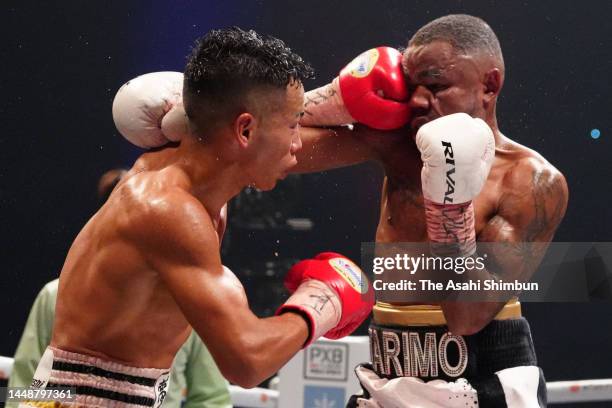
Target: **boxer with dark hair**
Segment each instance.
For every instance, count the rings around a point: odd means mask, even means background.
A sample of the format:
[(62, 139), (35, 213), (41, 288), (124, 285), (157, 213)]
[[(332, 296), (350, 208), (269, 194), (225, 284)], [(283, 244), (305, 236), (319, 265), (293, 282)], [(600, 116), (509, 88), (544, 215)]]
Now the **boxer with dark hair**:
[[(381, 162), (385, 172), (376, 242), (429, 242), (432, 251), (443, 249), (452, 257), (474, 257), (479, 243), (502, 242), (512, 250), (489, 254), (495, 269), (466, 272), (461, 279), (528, 280), (538, 265), (564, 215), (569, 193), (564, 176), (538, 153), (511, 140), (499, 130), (496, 111), (497, 100), (504, 83), (505, 69), (501, 48), (493, 30), (482, 19), (466, 15), (446, 15), (427, 24), (414, 34), (403, 53), (383, 47), (365, 52), (346, 67), (332, 83), (306, 94), (306, 113), (301, 126), (338, 125), (358, 121), (371, 127), (356, 124), (354, 129), (302, 129), (303, 148), (298, 155), (298, 164), (292, 172), (318, 171), (373, 160)], [(486, 292), (478, 302), (442, 301), (435, 305), (413, 305), (409, 293), (401, 304), (379, 303), (374, 307), (374, 323), (370, 330), (373, 366), (356, 369), (366, 395), (354, 398), (351, 404), (361, 407), (461, 407), (478, 405), (482, 407), (533, 407), (546, 405), (544, 378), (536, 360), (528, 322), (521, 316), (518, 302), (487, 301)], [(446, 346), (450, 343), (453, 355), (449, 358)]]
[[(280, 40), (235, 28), (211, 31), (197, 43), (186, 67), (184, 109), (188, 118), (188, 133), (177, 143), (144, 153), (117, 185), (106, 202), (79, 233), (69, 251), (60, 276), (53, 335), (34, 376), (33, 385), (40, 387), (76, 387), (78, 406), (160, 406), (167, 391), (169, 369), (178, 349), (194, 329), (209, 349), (224, 377), (245, 388), (257, 385), (284, 365), (297, 351), (321, 335), (337, 339), (350, 333), (369, 315), (373, 302), (373, 293), (360, 269), (344, 256), (328, 252), (298, 264), (290, 270), (286, 281), (293, 294), (279, 309), (277, 316), (261, 320), (251, 312), (242, 286), (234, 274), (221, 263), (219, 249), (225, 223), (225, 204), (248, 184), (270, 190), (296, 163), (295, 155), (301, 146), (298, 127), (303, 108), (303, 79), (312, 76), (312, 70)], [(160, 73), (134, 79), (119, 89), (112, 108), (119, 131), (136, 141), (152, 136), (147, 145), (161, 147), (167, 140), (162, 116), (170, 111), (182, 119), (181, 107), (169, 103), (177, 88), (174, 74)], [(222, 83), (228, 95), (219, 95), (218, 85)], [(162, 90), (167, 91), (163, 97), (153, 97)]]

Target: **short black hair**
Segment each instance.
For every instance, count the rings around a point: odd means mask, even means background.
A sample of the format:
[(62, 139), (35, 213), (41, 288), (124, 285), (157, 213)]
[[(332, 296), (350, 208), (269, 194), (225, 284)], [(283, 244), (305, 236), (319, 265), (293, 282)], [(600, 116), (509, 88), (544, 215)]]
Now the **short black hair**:
[[(315, 77), (313, 69), (279, 39), (269, 36), (262, 36), (252, 30), (246, 31), (236, 27), (225, 29), (213, 30), (197, 40), (187, 63), (184, 74), (184, 98), (186, 113), (191, 120), (197, 115), (205, 115), (204, 120), (209, 121), (219, 120), (219, 114), (231, 112), (246, 106), (245, 96), (256, 87), (268, 87), (283, 90), (291, 83)], [(196, 108), (195, 104), (201, 105)]]
[(483, 20), (474, 16), (463, 14), (454, 14), (441, 17), (428, 23), (417, 31), (409, 41), (408, 46), (417, 46), (426, 45), (436, 41), (444, 41), (451, 44), (453, 48), (466, 55), (473, 55), (477, 53), (483, 53), (492, 57), (498, 60), (503, 68), (504, 62), (500, 44), (498, 39), (491, 27)]

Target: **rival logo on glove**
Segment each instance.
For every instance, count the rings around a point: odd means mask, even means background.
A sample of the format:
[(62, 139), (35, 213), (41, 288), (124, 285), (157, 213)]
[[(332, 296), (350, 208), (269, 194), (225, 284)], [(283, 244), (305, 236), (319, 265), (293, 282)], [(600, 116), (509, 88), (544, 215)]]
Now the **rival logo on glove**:
[(446, 181), (447, 189), (445, 193), (444, 200), (444, 204), (450, 203), (452, 204), (454, 199), (452, 195), (454, 194), (455, 190), (455, 181), (452, 176), (455, 172), (455, 164), (452, 145), (450, 142), (440, 141), (444, 147), (444, 155), (446, 160), (446, 164), (450, 165), (449, 169), (446, 172)]

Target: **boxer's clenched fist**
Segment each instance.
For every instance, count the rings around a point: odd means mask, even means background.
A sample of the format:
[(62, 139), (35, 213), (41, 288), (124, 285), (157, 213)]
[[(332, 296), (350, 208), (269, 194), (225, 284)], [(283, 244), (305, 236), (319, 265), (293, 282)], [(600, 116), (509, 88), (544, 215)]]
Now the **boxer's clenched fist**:
[(416, 144), (421, 154), (423, 165), (421, 174), (423, 195), (425, 199), (426, 218), (429, 240), (434, 243), (460, 245), (453, 247), (445, 246), (444, 251), (452, 251), (460, 255), (470, 255), (476, 251), (474, 212), (471, 202), (480, 192), (486, 181), (495, 155), (495, 142), (492, 130), (483, 120), (472, 117), (464, 113), (456, 113), (439, 118), (424, 125), (417, 131)]
[(120, 133), (130, 142), (140, 147), (149, 148), (162, 146), (170, 141), (179, 141), (188, 131), (188, 123), (182, 102), (183, 74), (179, 72), (156, 72), (143, 75), (133, 79), (124, 84), (118, 91), (113, 101), (112, 112), (115, 124)]
[(478, 195), (485, 183), (494, 158), (495, 144), (492, 130), (482, 119), (474, 118), (464, 113), (456, 113), (439, 118), (423, 125), (416, 134), (416, 144), (421, 154), (423, 165), (421, 176), (423, 193), (425, 198), (438, 204), (458, 204), (468, 202)]
[(340, 75), (329, 84), (305, 94), (305, 115), (300, 123), (305, 126), (328, 125), (340, 125), (350, 123), (359, 122), (376, 129), (387, 130), (399, 128), (406, 124), (410, 118), (410, 109), (407, 102), (408, 92), (401, 66), (401, 53), (395, 49), (388, 47), (379, 47), (367, 51), (361, 54), (340, 71)]
[(285, 279), (285, 285), (293, 295), (280, 307), (276, 314), (281, 314), (288, 311), (298, 312), (306, 318), (309, 328), (309, 337), (305, 343), (305, 347), (319, 337), (324, 336), (331, 339), (337, 339), (348, 335), (356, 329), (370, 313), (374, 303), (374, 294), (373, 289), (367, 278), (360, 268), (347, 258), (339, 254), (331, 252), (326, 252), (318, 255), (313, 259), (301, 261), (290, 269)]

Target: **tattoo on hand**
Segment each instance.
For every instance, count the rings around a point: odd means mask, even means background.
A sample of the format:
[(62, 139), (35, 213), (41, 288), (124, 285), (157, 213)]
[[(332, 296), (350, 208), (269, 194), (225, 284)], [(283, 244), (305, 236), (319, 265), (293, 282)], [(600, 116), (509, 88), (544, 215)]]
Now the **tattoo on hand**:
[(320, 295), (310, 295), (311, 301), (312, 299), (312, 304), (307, 305), (319, 313), (322, 312), (325, 307), (330, 301), (331, 300), (330, 295), (329, 295), (325, 293), (321, 293)]

